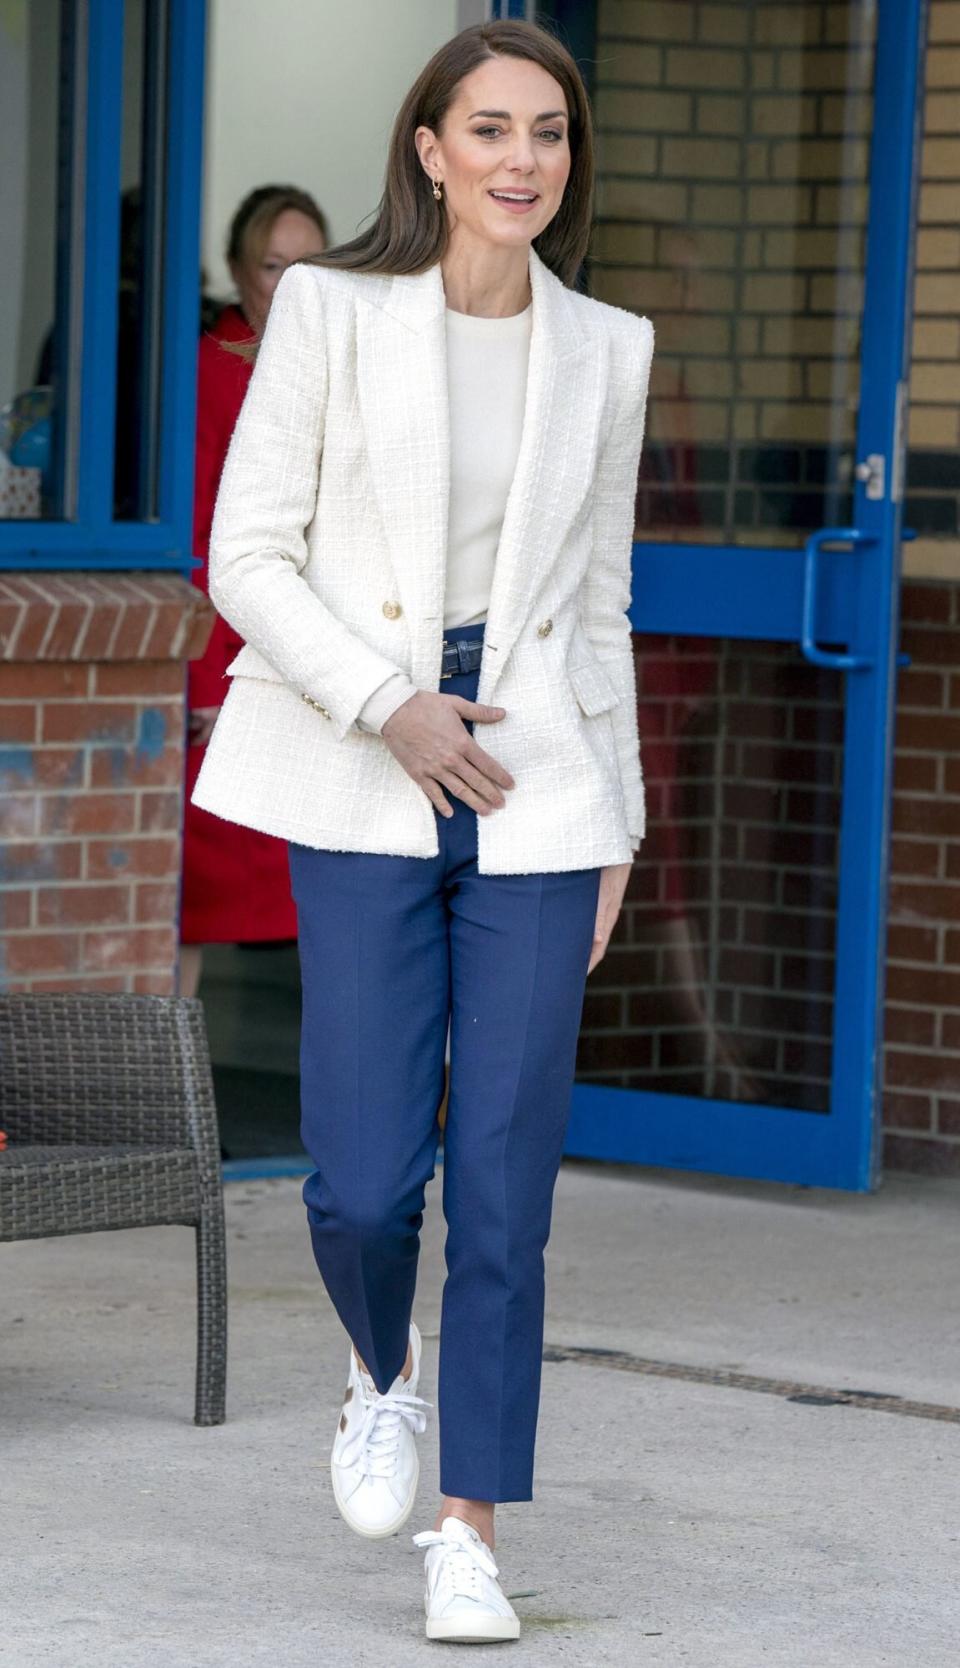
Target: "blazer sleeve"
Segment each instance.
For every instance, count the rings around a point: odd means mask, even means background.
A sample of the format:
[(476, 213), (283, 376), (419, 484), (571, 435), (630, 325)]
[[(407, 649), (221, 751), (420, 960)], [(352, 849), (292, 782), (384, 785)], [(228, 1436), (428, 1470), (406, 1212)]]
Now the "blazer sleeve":
[(275, 292), (251, 380), (227, 454), (213, 516), (208, 572), (210, 597), (222, 615), (295, 689), (328, 712), (339, 740), (350, 730), (370, 695), (401, 669), (348, 629), (320, 599), (302, 575), (307, 555), (305, 530), (315, 515), (327, 398), (328, 372), (321, 286), (315, 269), (294, 264), (283, 274)]
[(614, 354), (624, 362), (624, 383), (608, 439), (598, 461), (594, 492), (592, 552), (583, 591), (581, 618), (587, 637), (619, 690), (620, 700), (611, 711), (632, 849), (638, 850), (645, 834), (645, 805), (638, 730), (636, 676), (628, 611), (631, 598), (632, 553), (638, 471), (644, 432), (649, 379), (655, 334), (649, 318), (630, 320), (625, 341), (614, 345)]

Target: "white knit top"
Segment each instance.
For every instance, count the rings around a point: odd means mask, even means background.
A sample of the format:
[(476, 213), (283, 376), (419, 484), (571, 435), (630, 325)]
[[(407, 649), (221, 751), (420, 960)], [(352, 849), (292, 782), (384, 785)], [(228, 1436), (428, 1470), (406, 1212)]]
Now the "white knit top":
[[(532, 302), (521, 314), (491, 318), (446, 311), (447, 374), (450, 428), (450, 490), (444, 616), (444, 632), (486, 619), (498, 546), (509, 491), (514, 477), (523, 425), (532, 316)], [(384, 723), (417, 689), (404, 673), (390, 676), (367, 700), (358, 718), (359, 727), (380, 731)]]

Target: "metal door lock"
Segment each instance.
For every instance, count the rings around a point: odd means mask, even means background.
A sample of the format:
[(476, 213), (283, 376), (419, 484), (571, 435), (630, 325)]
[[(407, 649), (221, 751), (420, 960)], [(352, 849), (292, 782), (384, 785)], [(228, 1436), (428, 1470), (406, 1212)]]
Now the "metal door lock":
[(854, 472), (857, 480), (866, 485), (866, 497), (870, 500), (883, 500), (885, 493), (885, 455), (873, 453), (857, 463)]

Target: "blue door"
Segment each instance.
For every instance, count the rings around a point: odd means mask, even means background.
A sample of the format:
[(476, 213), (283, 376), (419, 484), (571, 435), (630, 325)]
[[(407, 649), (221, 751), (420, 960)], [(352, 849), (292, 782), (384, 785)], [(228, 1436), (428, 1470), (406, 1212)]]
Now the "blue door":
[[(885, 910), (903, 467), (924, 8), (920, 0), (745, 9), (744, 40), (713, 47), (714, 87), (704, 77), (704, 43), (598, 39), (597, 59), (612, 79), (597, 92), (602, 180), (592, 290), (653, 317), (662, 379), (652, 387), (639, 493), (632, 610), (650, 824), (614, 946), (589, 983), (568, 1148), (573, 1155), (863, 1190), (876, 1184)], [(659, 110), (644, 75), (693, 127), (705, 111), (713, 145), (638, 132)], [(631, 141), (655, 178), (630, 180)], [(776, 13), (780, 35), (764, 29), (764, 14)], [(675, 8), (685, 21), (712, 8)]]

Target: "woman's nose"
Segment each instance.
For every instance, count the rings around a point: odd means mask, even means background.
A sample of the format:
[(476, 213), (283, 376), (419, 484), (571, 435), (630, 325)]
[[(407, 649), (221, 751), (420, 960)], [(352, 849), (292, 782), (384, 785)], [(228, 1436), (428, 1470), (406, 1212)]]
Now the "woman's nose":
[(529, 140), (517, 138), (506, 166), (512, 171), (527, 173), (532, 172), (535, 165), (533, 147)]

